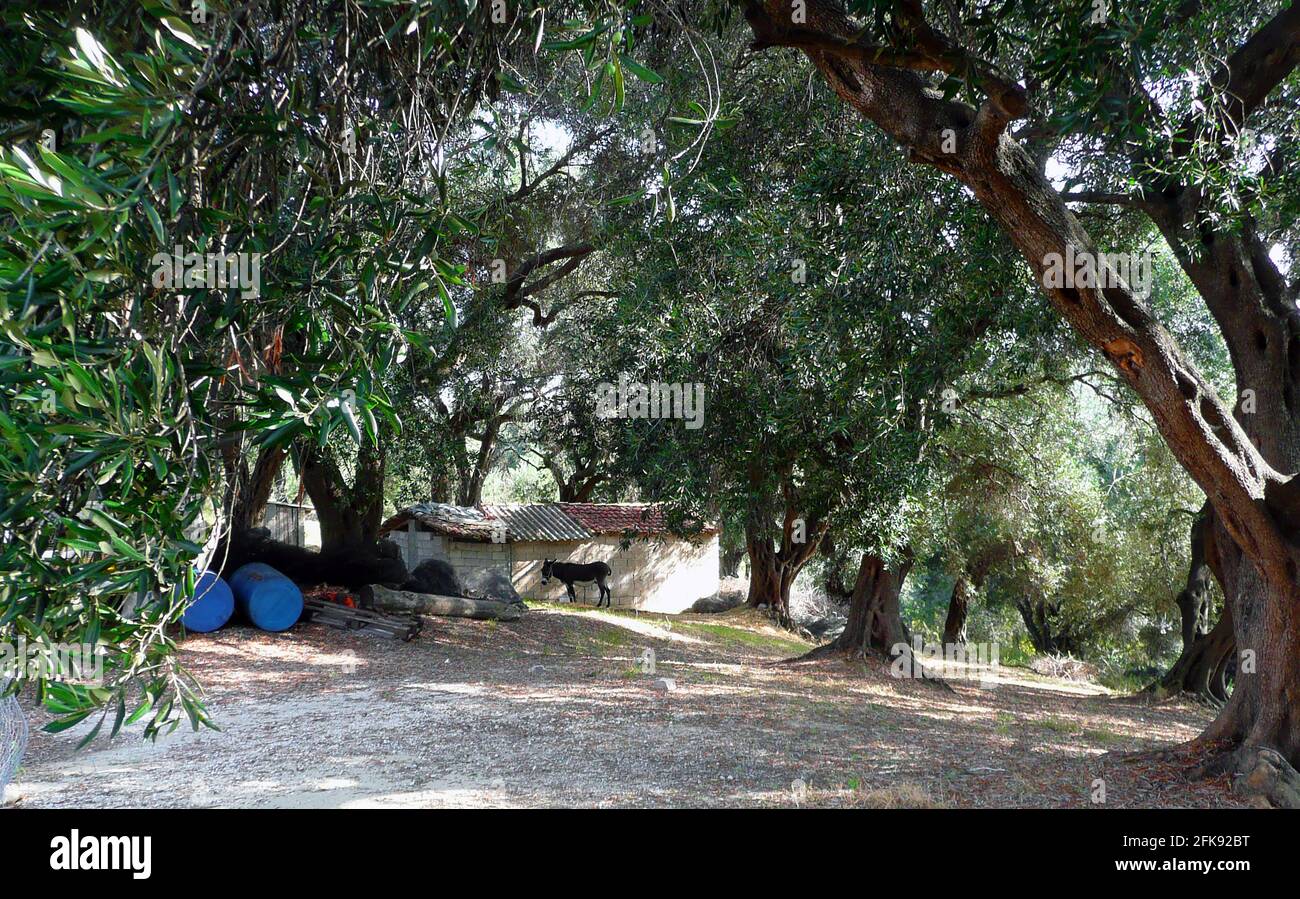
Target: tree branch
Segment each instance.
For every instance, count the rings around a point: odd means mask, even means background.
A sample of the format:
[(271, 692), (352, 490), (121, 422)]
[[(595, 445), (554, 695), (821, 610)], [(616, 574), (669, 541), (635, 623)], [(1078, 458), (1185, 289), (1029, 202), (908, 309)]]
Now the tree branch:
[[(553, 248), (532, 256), (522, 262), (506, 283), (505, 304), (508, 309), (527, 307), (533, 311), (533, 324), (542, 328), (550, 324), (559, 312), (559, 308), (553, 309), (551, 313), (544, 314), (539, 303), (528, 299), (531, 295), (544, 290), (566, 277), (578, 268), (586, 257), (596, 250), (593, 245), (584, 243)], [(558, 268), (529, 283), (526, 279), (536, 270), (560, 261), (565, 260)]]
[(1148, 206), (1147, 201), (1139, 195), (1122, 193), (1088, 190), (1063, 192), (1060, 197), (1067, 202), (1076, 202), (1094, 204), (1123, 206), (1129, 208), (1144, 209)]
[(1027, 96), (1024, 88), (999, 73), (992, 64), (972, 54), (930, 26), (925, 19), (919, 0), (901, 0), (896, 7), (896, 18), (902, 26), (902, 32), (914, 42), (915, 48), (906, 49), (867, 43), (861, 36), (845, 37), (775, 20), (757, 0), (749, 0), (745, 5), (745, 15), (756, 36), (750, 47), (757, 50), (780, 46), (834, 55), (868, 65), (967, 77), (987, 95), (998, 115), (1008, 121), (1022, 117), (1028, 112)]
[(507, 203), (515, 203), (525, 198), (532, 193), (544, 182), (564, 169), (576, 155), (585, 151), (612, 132), (613, 128), (609, 127), (594, 131), (581, 141), (577, 141), (553, 164), (530, 182), (526, 180), (523, 158), (526, 154), (521, 153), (521, 186), (505, 198)]
[(1217, 97), (1217, 111), (1220, 124), (1231, 134), (1239, 131), (1246, 119), (1264, 100), (1272, 90), (1300, 64), (1300, 3), (1293, 2), (1268, 22), (1231, 55), (1227, 63), (1211, 81), (1211, 89)]

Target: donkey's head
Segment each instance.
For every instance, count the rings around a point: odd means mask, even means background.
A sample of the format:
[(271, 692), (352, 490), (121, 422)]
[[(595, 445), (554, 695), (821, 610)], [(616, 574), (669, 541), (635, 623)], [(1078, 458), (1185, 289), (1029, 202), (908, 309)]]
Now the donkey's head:
[(552, 559), (544, 559), (541, 574), (541, 584), (545, 585), (548, 584), (551, 578), (553, 566), (556, 560)]

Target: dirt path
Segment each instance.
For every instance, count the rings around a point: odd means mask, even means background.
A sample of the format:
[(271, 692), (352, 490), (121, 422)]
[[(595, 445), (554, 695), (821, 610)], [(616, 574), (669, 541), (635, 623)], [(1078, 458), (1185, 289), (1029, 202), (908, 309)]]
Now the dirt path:
[[(423, 638), (407, 645), (308, 625), (279, 636), (235, 628), (185, 642), (184, 661), (205, 686), (220, 732), (179, 732), (152, 745), (131, 734), (74, 752), (84, 729), (34, 736), (23, 768), (4, 800), (23, 806), (217, 806), (290, 807), (906, 805), (1092, 807), (1098, 778), (1105, 780), (1105, 806), (1233, 806), (1225, 781), (1188, 784), (1176, 765), (1101, 760), (1105, 751), (1158, 749), (1194, 737), (1210, 716), (1195, 705), (1146, 705), (1110, 697), (1095, 689), (1005, 668), (992, 686), (957, 681), (954, 694), (927, 684), (892, 679), (881, 665), (835, 661), (781, 664), (809, 648), (742, 610), (716, 616), (652, 616), (541, 607), (513, 624), (429, 619)], [(641, 673), (643, 650), (655, 651), (656, 676)], [(676, 690), (655, 689), (662, 677), (675, 678)]]

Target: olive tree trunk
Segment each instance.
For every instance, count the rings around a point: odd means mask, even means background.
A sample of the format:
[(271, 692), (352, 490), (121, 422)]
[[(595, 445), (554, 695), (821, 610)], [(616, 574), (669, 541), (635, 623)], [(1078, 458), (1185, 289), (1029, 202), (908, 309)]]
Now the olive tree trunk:
[(1212, 572), (1209, 556), (1213, 543), (1212, 511), (1207, 503), (1193, 521), (1190, 531), (1190, 562), (1185, 586), (1175, 598), (1180, 614), (1182, 648), (1185, 654), (1196, 641), (1210, 632), (1210, 583)]
[(251, 471), (237, 446), (232, 446), (225, 461), (227, 481), (226, 491), (226, 506), (231, 510), (229, 526), (230, 533), (241, 533), (258, 525), (263, 516), (276, 480), (287, 456), (287, 450), (282, 446), (260, 449)]
[(891, 567), (881, 556), (874, 553), (863, 553), (852, 595), (848, 619), (844, 630), (832, 646), (838, 650), (859, 653), (865, 653), (875, 650), (890, 656), (895, 655), (898, 646), (908, 647), (911, 637), (901, 615), (900, 595), (904, 582), (914, 562), (910, 550), (906, 550), (900, 560)]
[(967, 641), (966, 623), (968, 614), (969, 598), (969, 588), (965, 575), (959, 575), (954, 583), (944, 628), (942, 642), (946, 645), (964, 645)]
[(1224, 584), (1223, 561), (1218, 548), (1213, 511), (1207, 504), (1193, 522), (1190, 533), (1190, 561), (1186, 584), (1176, 599), (1181, 618), (1182, 651), (1178, 659), (1161, 680), (1147, 690), (1159, 696), (1189, 693), (1221, 705), (1228, 700), (1228, 675), (1235, 659), (1235, 642), (1231, 610), (1227, 605), (1214, 628), (1208, 626), (1210, 608), (1209, 589), (1211, 575)]
[(816, 551), (828, 524), (823, 519), (802, 517), (796, 505), (788, 497), (780, 530), (775, 542), (771, 534), (772, 527), (767, 510), (757, 505), (752, 508), (746, 520), (746, 545), (750, 563), (750, 577), (747, 604), (752, 607), (766, 606), (783, 626), (791, 626), (789, 606), (790, 592), (799, 573)]
[(350, 485), (334, 460), (311, 442), (303, 449), (299, 464), (302, 483), (311, 499), (320, 523), (322, 552), (345, 547), (369, 547), (374, 545), (382, 521), (385, 450), (382, 440), (377, 448), (364, 442), (358, 449), (355, 474)]

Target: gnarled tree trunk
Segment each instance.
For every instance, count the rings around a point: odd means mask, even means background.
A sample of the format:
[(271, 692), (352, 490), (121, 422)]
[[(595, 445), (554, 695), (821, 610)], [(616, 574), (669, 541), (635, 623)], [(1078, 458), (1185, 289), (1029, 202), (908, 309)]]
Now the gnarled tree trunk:
[(751, 607), (767, 606), (783, 626), (790, 626), (789, 598), (792, 586), (799, 573), (816, 551), (829, 523), (818, 517), (803, 517), (799, 509), (796, 491), (788, 487), (784, 490), (785, 504), (779, 537), (775, 545), (770, 534), (772, 527), (767, 503), (753, 503), (747, 516), (745, 528), (746, 546), (750, 562), (750, 577), (747, 604)]
[(969, 588), (965, 575), (958, 575), (953, 587), (943, 633), (942, 642), (946, 645), (963, 645), (967, 642), (966, 623), (968, 614), (969, 598)]
[(219, 568), (227, 564), (233, 547), (245, 539), (249, 530), (258, 526), (263, 516), (277, 476), (288, 454), (287, 447), (261, 448), (251, 471), (238, 446), (233, 444), (225, 453), (223, 461), (227, 480), (225, 502), (230, 511), (229, 522), (213, 556), (214, 564)]
[(837, 650), (865, 653), (873, 649), (892, 657), (898, 645), (907, 646), (910, 642), (910, 634), (901, 617), (900, 593), (913, 562), (910, 549), (904, 552), (901, 560), (891, 568), (879, 554), (863, 553), (851, 600), (848, 619), (844, 630), (832, 645)]
[(313, 443), (305, 444), (298, 465), (303, 485), (311, 499), (320, 523), (322, 552), (345, 546), (369, 547), (375, 544), (382, 521), (385, 450), (382, 440), (377, 448), (364, 443), (358, 449), (355, 475), (350, 486), (332, 458)]
[(1300, 594), (1293, 585), (1267, 578), (1219, 531), (1216, 538), (1223, 564), (1226, 608), (1218, 625), (1200, 644), (1188, 665), (1190, 678), (1207, 677), (1207, 693), (1222, 699), (1229, 670), (1233, 676), (1232, 692), (1210, 728), (1195, 743), (1211, 749), (1226, 745), (1234, 749), (1207, 765), (1207, 772), (1234, 770), (1239, 776), (1240, 787), (1284, 806), (1297, 798), (1296, 786), (1300, 781), (1293, 766), (1300, 758)]
[(1180, 611), (1182, 648), (1185, 654), (1197, 640), (1210, 632), (1210, 600), (1209, 591), (1212, 572), (1209, 558), (1213, 545), (1212, 508), (1207, 503), (1193, 521), (1190, 531), (1190, 561), (1185, 585), (1176, 598), (1176, 603)]
[(1198, 695), (1216, 703), (1224, 703), (1229, 698), (1227, 676), (1235, 658), (1235, 643), (1231, 610), (1226, 605), (1217, 625), (1211, 629), (1207, 625), (1210, 608), (1208, 590), (1211, 575), (1224, 584), (1223, 561), (1219, 553), (1213, 511), (1207, 503), (1190, 527), (1191, 555), (1186, 585), (1176, 599), (1180, 610), (1183, 647), (1179, 658), (1161, 680), (1147, 689), (1159, 696), (1187, 693)]
[(226, 455), (225, 468), (227, 477), (226, 498), (227, 507), (231, 509), (229, 532), (237, 534), (257, 526), (263, 515), (277, 477), (287, 455), (287, 449), (283, 446), (260, 449), (251, 472), (237, 446), (233, 445)]
[(724, 549), (720, 555), (720, 575), (725, 578), (733, 578), (739, 575), (740, 564), (746, 556), (746, 547)]
[(1023, 598), (1016, 601), (1016, 608), (1020, 613), (1031, 642), (1038, 652), (1050, 654), (1075, 654), (1078, 645), (1071, 633), (1069, 625), (1059, 620), (1057, 604), (1042, 596), (1033, 598)]
[(1228, 700), (1227, 677), (1230, 667), (1235, 659), (1232, 616), (1226, 611), (1217, 624), (1209, 633), (1196, 638), (1184, 650), (1178, 659), (1154, 690), (1159, 695), (1170, 695), (1183, 692), (1199, 695), (1219, 703), (1224, 703)]

